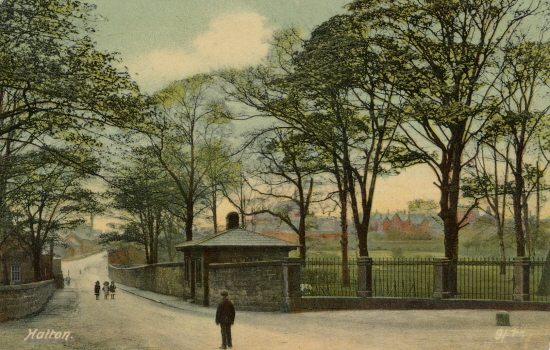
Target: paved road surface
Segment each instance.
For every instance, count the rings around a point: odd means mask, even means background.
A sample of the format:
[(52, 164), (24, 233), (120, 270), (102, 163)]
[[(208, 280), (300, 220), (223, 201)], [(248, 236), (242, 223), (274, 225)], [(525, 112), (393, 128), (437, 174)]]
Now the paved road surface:
[[(233, 332), (235, 350), (329, 350), (410, 350), (503, 350), (507, 349), (548, 350), (550, 346), (550, 312), (510, 312), (512, 327), (495, 327), (495, 311), (456, 310), (424, 311), (359, 311), (316, 312), (293, 314), (238, 312)], [(103, 282), (108, 279), (105, 253), (63, 264), (64, 274), (69, 273), (72, 279), (70, 287), (57, 292), (44, 311), (38, 315), (24, 319), (0, 324), (0, 349), (73, 349), (136, 350), (140, 349), (183, 350), (217, 349), (220, 343), (219, 329), (214, 322), (214, 309), (190, 304), (178, 298), (141, 291), (131, 287), (119, 286), (115, 300), (95, 300), (93, 285), (96, 280)]]

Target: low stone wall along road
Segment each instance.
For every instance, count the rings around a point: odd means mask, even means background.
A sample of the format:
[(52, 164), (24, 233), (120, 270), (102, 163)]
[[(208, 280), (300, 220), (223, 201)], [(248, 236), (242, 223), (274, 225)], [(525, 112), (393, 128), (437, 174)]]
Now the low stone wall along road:
[[(496, 326), (496, 311), (478, 310), (396, 311), (366, 310), (358, 311), (306, 312), (293, 314), (247, 312), (239, 311), (233, 328), (234, 350), (335, 350), (409, 350), (413, 349), (432, 350), (536, 349), (547, 350), (550, 346), (550, 312), (520, 311), (509, 312), (511, 326)], [(0, 324), (0, 350), (29, 349), (64, 349), (101, 350), (120, 349), (190, 350), (217, 349), (220, 344), (219, 328), (214, 323), (214, 309), (190, 304), (178, 298), (143, 291), (120, 285), (115, 300), (95, 300), (93, 293), (94, 281), (108, 281), (105, 253), (63, 264), (64, 274), (71, 276), (71, 284), (66, 289), (57, 291), (45, 310), (36, 316)]]

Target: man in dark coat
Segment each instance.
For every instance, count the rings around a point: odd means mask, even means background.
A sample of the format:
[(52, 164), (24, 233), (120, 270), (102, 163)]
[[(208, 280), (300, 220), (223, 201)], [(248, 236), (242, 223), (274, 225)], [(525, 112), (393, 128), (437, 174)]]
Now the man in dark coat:
[(222, 299), (218, 306), (216, 314), (216, 324), (219, 324), (221, 328), (222, 342), (220, 349), (226, 349), (227, 347), (232, 348), (231, 326), (234, 322), (235, 316), (235, 309), (232, 303), (228, 298), (228, 292), (224, 291), (221, 293)]

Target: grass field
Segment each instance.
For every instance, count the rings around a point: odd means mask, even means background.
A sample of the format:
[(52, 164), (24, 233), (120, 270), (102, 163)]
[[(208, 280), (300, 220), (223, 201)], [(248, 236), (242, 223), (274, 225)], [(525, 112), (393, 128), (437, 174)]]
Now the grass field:
[[(444, 247), (442, 238), (435, 238), (428, 240), (405, 240), (401, 241), (393, 240), (380, 240), (370, 239), (368, 242), (369, 256), (376, 258), (435, 258), (444, 256)], [(307, 251), (307, 257), (313, 258), (316, 257), (341, 257), (341, 248), (340, 241), (336, 239), (309, 239), (306, 241)], [(357, 257), (357, 238), (351, 235), (348, 246), (349, 252), (349, 257), (353, 258)]]

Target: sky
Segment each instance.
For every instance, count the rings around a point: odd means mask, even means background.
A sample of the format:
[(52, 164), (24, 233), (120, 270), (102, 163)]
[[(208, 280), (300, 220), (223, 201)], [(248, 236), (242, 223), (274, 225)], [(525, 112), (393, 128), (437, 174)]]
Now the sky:
[(100, 49), (117, 52), (134, 79), (145, 92), (154, 92), (172, 81), (191, 75), (229, 66), (238, 67), (257, 64), (267, 53), (273, 31), (294, 26), (308, 33), (317, 25), (335, 15), (345, 13), (344, 6), (349, 0), (332, 0), (328, 1), (310, 0), (159, 0), (89, 0), (98, 7), (94, 13), (100, 16), (95, 24), (97, 31), (95, 38)]
[[(99, 17), (94, 24), (96, 45), (101, 51), (117, 52), (122, 64), (144, 92), (152, 93), (162, 88), (172, 81), (226, 67), (243, 67), (259, 63), (268, 52), (269, 42), (274, 31), (290, 27), (295, 27), (307, 33), (332, 16), (345, 13), (344, 6), (349, 0), (151, 0), (88, 0), (97, 7), (93, 13)], [(373, 210), (384, 213), (407, 209), (407, 202), (417, 199), (438, 199), (438, 194), (432, 173), (425, 167), (418, 166), (407, 170), (399, 176), (379, 180)], [(231, 208), (222, 208), (219, 216), (223, 218)]]

